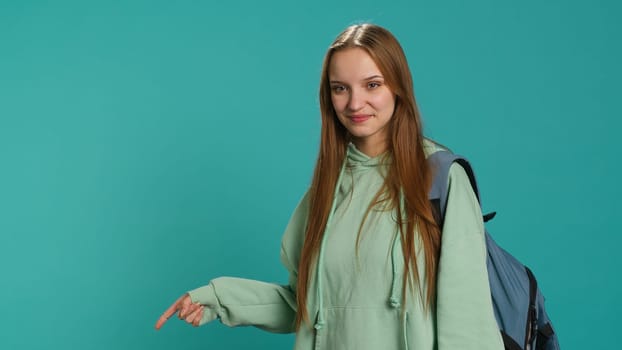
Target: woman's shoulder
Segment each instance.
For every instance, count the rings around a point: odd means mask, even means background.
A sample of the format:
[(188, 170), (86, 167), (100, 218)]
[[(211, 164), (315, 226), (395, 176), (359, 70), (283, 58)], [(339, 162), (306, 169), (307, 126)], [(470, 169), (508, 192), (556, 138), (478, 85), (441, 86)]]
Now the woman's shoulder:
[(435, 153), (439, 151), (446, 151), (451, 152), (451, 150), (447, 147), (432, 139), (427, 137), (424, 137), (423, 142), (423, 147), (426, 158)]

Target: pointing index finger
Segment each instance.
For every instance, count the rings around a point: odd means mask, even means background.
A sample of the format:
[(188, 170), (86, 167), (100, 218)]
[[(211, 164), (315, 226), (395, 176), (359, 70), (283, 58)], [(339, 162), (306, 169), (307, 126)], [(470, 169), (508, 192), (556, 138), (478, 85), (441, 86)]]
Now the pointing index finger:
[(165, 322), (181, 308), (182, 302), (187, 295), (188, 294), (184, 294), (173, 303), (160, 317), (157, 322), (155, 326), (156, 329), (159, 330)]

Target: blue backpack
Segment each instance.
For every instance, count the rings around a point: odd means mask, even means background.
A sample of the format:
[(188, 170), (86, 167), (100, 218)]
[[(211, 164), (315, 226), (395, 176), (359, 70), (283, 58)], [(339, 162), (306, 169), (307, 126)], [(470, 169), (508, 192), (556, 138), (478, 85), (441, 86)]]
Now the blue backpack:
[[(550, 320), (545, 310), (544, 298), (537, 286), (537, 282), (532, 272), (515, 258), (497, 245), (486, 230), (485, 234), (487, 249), (487, 266), (495, 316), (504, 341), (505, 349), (514, 350), (559, 350), (559, 343)], [(442, 227), (448, 192), (448, 178), (450, 166), (455, 162), (461, 165), (468, 175), (473, 189), (479, 200), (479, 194), (473, 170), (465, 158), (454, 154), (446, 148), (429, 156), (428, 160), (433, 167), (434, 175), (434, 180), (429, 196), (435, 210), (440, 227)], [(488, 221), (494, 217), (496, 213), (484, 214), (484, 222)]]

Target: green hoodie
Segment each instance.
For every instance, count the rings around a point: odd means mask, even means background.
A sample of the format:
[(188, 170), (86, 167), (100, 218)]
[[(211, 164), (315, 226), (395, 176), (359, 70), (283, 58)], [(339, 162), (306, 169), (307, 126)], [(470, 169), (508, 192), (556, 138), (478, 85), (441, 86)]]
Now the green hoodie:
[[(383, 183), (386, 170), (382, 156), (370, 158), (350, 144), (338, 184), (333, 206), (318, 258), (312, 272), (309, 288), (307, 306), (314, 325), (304, 323), (296, 333), (295, 350), (325, 349), (330, 350), (402, 349), (406, 350), (503, 349), (503, 344), (494, 315), (487, 276), (484, 231), (480, 207), (464, 170), (457, 163), (451, 166), (449, 176), (449, 190), (438, 272), (436, 307), (425, 309), (418, 287), (407, 294), (405, 305), (401, 304), (403, 260), (394, 211), (378, 207), (370, 211), (363, 226), (357, 251), (357, 235), (366, 210)], [(207, 285), (189, 292), (191, 299), (206, 306), (201, 325), (218, 318), (228, 326), (251, 325), (273, 332), (295, 332), (297, 272), (309, 208), (309, 195), (305, 195), (295, 210), (282, 238), (281, 260), (289, 272), (289, 284), (284, 286), (252, 280), (227, 277), (216, 278)], [(427, 155), (439, 150), (436, 145), (426, 140), (425, 149)], [(417, 262), (422, 277), (424, 262), (420, 253)]]

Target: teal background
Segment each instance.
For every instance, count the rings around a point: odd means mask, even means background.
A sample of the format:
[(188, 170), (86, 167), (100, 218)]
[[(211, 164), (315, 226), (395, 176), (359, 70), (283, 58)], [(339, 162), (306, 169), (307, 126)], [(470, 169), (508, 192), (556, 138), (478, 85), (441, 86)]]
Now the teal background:
[(609, 348), (617, 343), (622, 288), (618, 277), (620, 233), (620, 156), (621, 6), (617, 1), (524, 0), (418, 1), (209, 2), (205, 1), (0, 1), (0, 345), (1, 349), (291, 349), (293, 335), (273, 335), (250, 327), (231, 329), (214, 322), (197, 330), (173, 319), (158, 333), (152, 328), (157, 318), (180, 294), (223, 274), (284, 283), (287, 277), (278, 257), (281, 234), (296, 203), (309, 183), (319, 141), (318, 82), (324, 50), (344, 27), (356, 21), (372, 21), (390, 29), (403, 44), (413, 71), (416, 91), (428, 135), (470, 158), (479, 177), (485, 210), (498, 210), (497, 218), (489, 226), (496, 240), (535, 270), (564, 349)]

